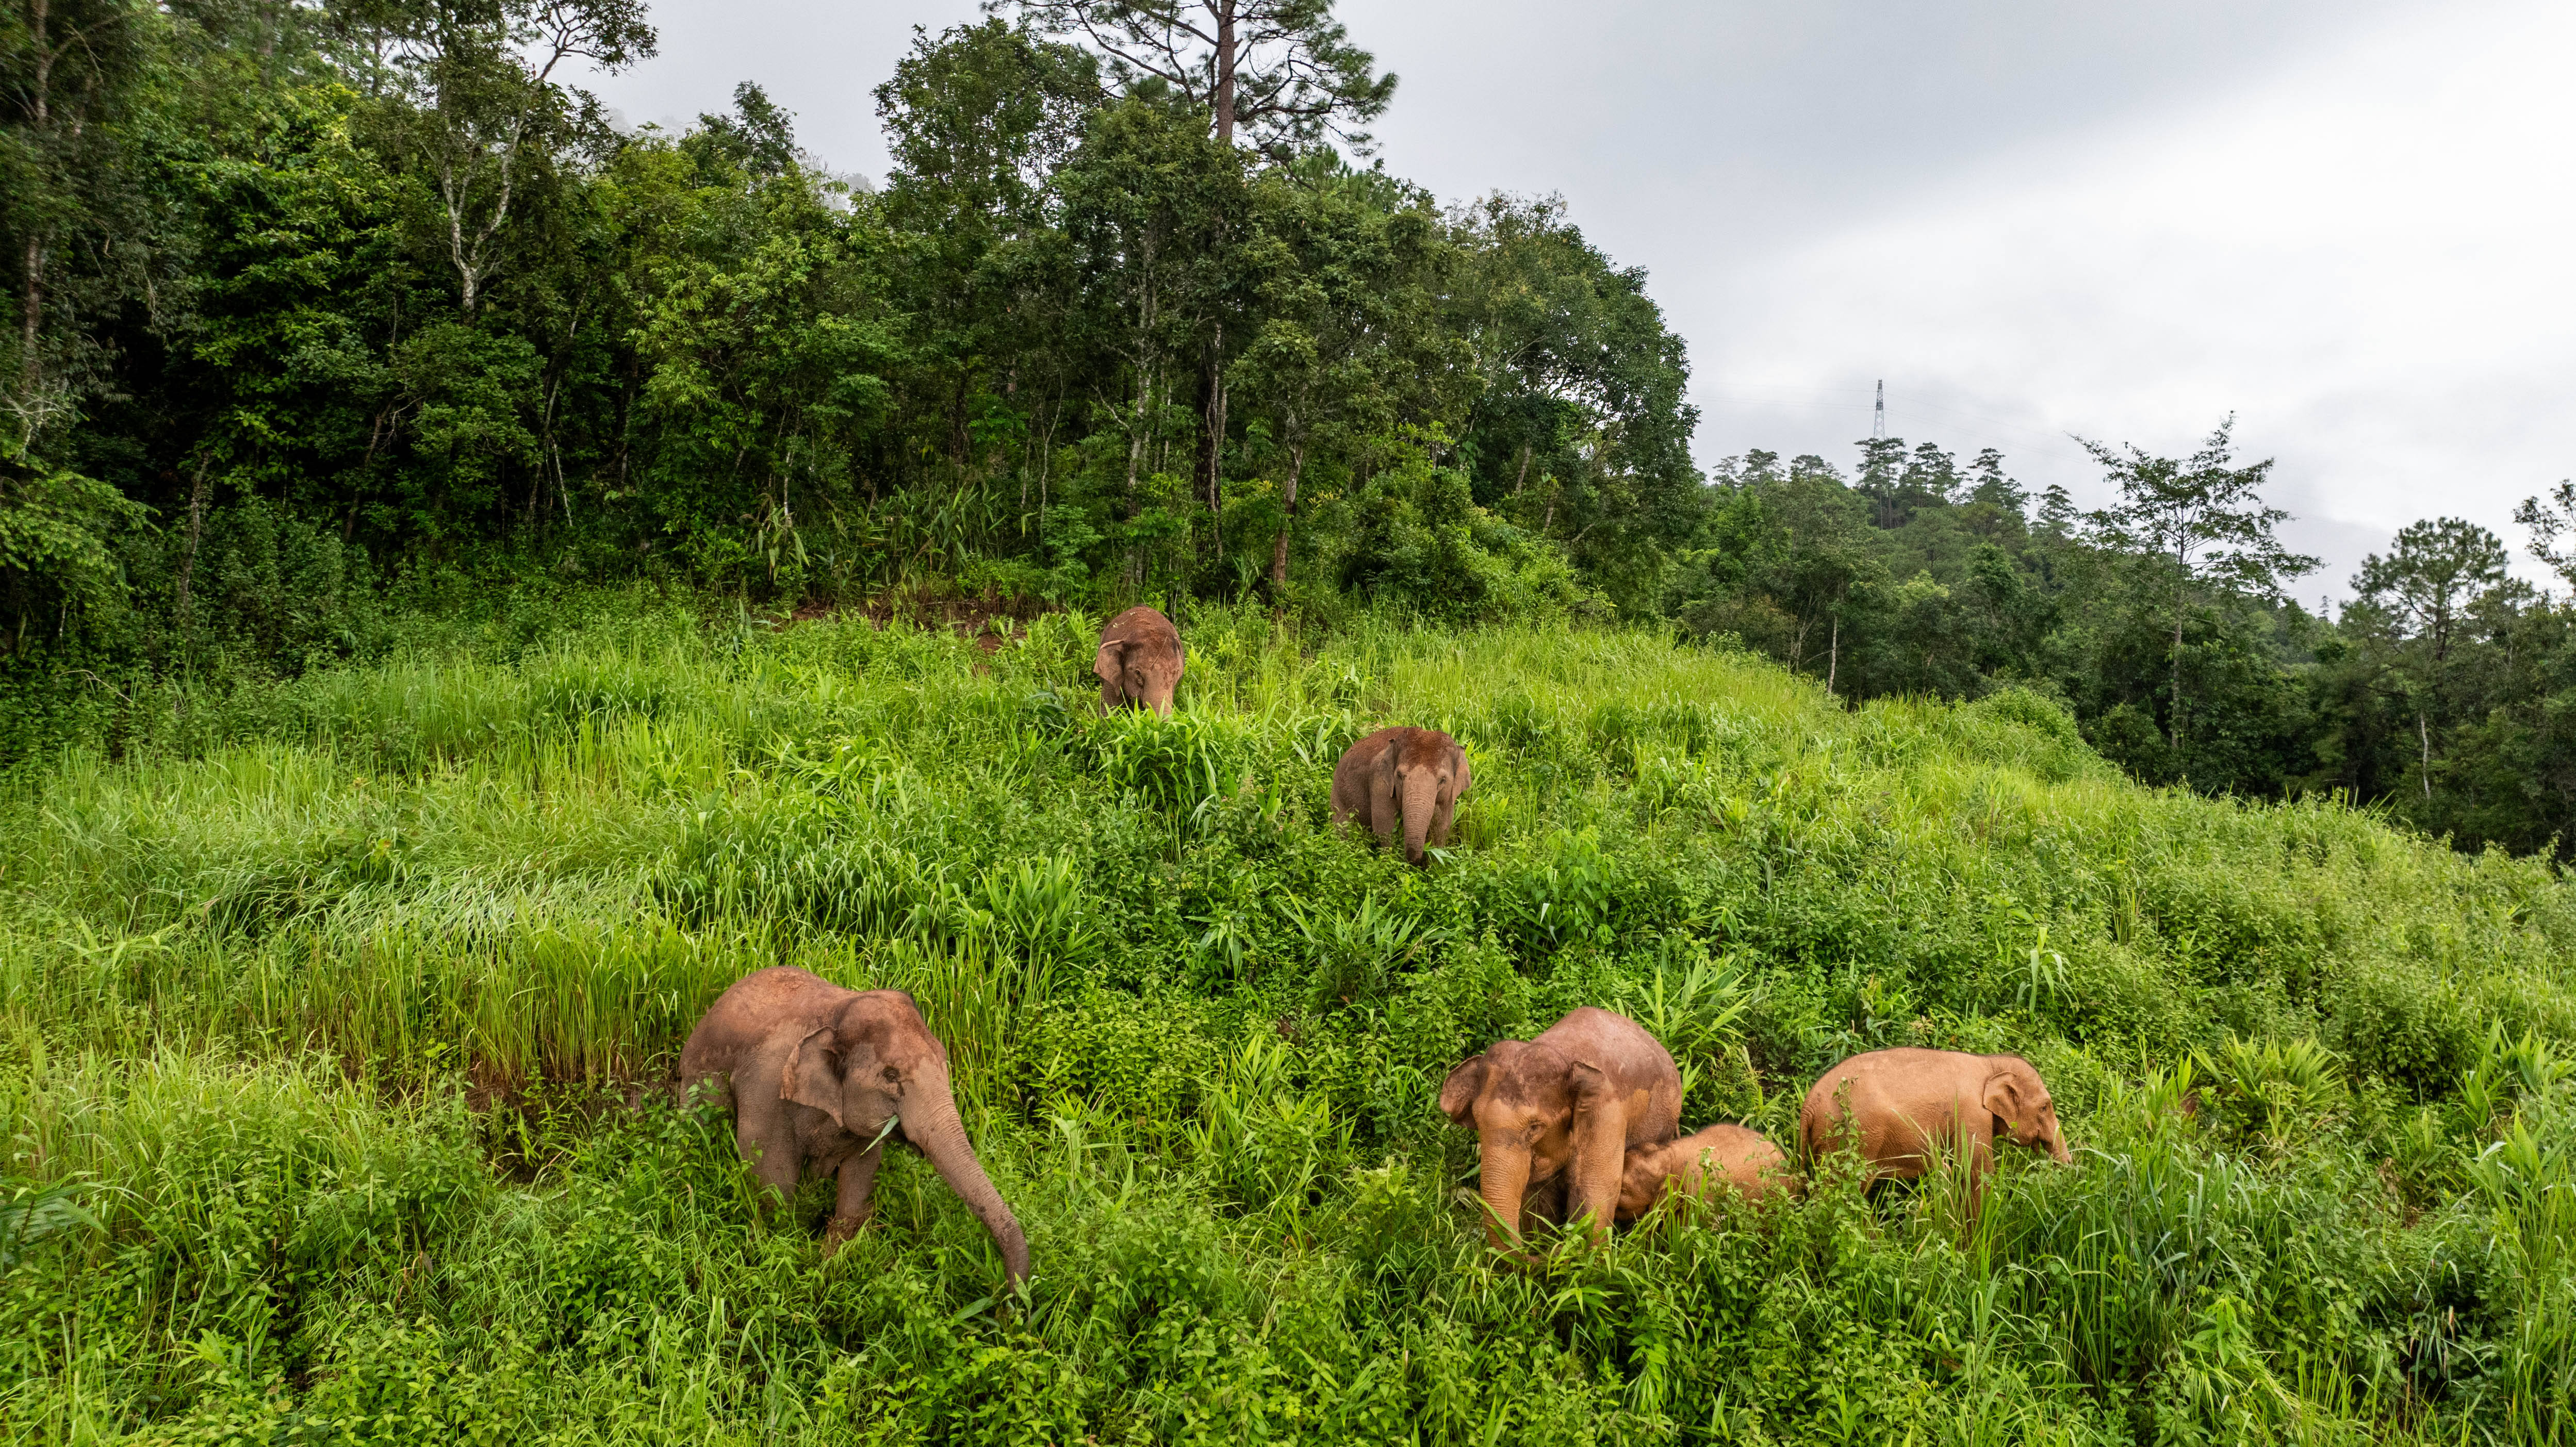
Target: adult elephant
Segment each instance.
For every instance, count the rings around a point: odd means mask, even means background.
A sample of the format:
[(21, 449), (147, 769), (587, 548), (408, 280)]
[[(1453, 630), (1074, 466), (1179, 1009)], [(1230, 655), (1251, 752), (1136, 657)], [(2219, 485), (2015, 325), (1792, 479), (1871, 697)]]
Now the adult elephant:
[(1444, 847), (1448, 841), (1456, 804), (1473, 780), (1463, 749), (1445, 732), (1415, 727), (1391, 727), (1371, 733), (1347, 749), (1336, 765), (1331, 786), (1331, 818), (1336, 825), (1360, 817), (1381, 840), (1392, 840), (1401, 824), (1404, 858), (1415, 865), (1423, 862), (1425, 841)]
[(1615, 1215), (1628, 1151), (1668, 1143), (1677, 1135), (1681, 1082), (1672, 1056), (1652, 1035), (1623, 1015), (1581, 1006), (1529, 1041), (1503, 1041), (1452, 1069), (1442, 1087), (1439, 1106), (1454, 1123), (1478, 1130), (1481, 1194), (1487, 1207), (1489, 1240), (1499, 1250), (1518, 1244), (1525, 1196), (1557, 1186), (1560, 1176), (1566, 1216), (1590, 1214), (1594, 1238), (1605, 1236)]
[(1853, 1143), (1869, 1167), (1869, 1180), (1918, 1178), (1926, 1172), (1936, 1147), (1964, 1152), (1976, 1182), (1992, 1169), (1994, 1142), (2008, 1140), (2064, 1163), (2072, 1161), (2050, 1093), (2035, 1068), (2023, 1057), (1896, 1047), (1852, 1056), (1825, 1072), (1808, 1091), (1800, 1114), (1803, 1143), (1812, 1158)]
[(945, 1047), (930, 1031), (909, 995), (895, 990), (851, 990), (793, 966), (775, 966), (744, 977), (720, 996), (691, 1034), (681, 1057), (683, 1099), (707, 1079), (722, 1079), (730, 1090), (739, 1150), (764, 1182), (785, 1197), (806, 1169), (838, 1176), (838, 1197), (825, 1248), (833, 1251), (859, 1229), (869, 1214), (873, 1184), (890, 1132), (925, 1156), (993, 1236), (1013, 1285), (1027, 1277), (1029, 1258), (1024, 1234), (969, 1146), (952, 1093)]
[(1175, 627), (1165, 615), (1152, 607), (1138, 606), (1119, 614), (1104, 627), (1093, 670), (1102, 682), (1102, 705), (1109, 710), (1127, 706), (1144, 706), (1165, 717), (1172, 713), (1176, 688), (1185, 668), (1185, 650)]

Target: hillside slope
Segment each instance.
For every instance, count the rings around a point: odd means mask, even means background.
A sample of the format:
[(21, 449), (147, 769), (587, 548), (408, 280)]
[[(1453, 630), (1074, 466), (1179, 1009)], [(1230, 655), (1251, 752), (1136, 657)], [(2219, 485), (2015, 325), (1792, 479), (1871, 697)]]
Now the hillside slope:
[[(1767, 663), (1630, 632), (1360, 630), (1305, 638), (1255, 612), (1197, 611), (1177, 717), (1095, 716), (1083, 620), (1052, 614), (1003, 646), (853, 621), (748, 629), (632, 598), (582, 629), (204, 699), (113, 760), (68, 756), (5, 803), (0, 1100), (12, 1137), (0, 1247), (0, 1422), (13, 1440), (706, 1440), (751, 1441), (1461, 1441), (2570, 1440), (2576, 1385), (2576, 896), (2545, 863), (2458, 855), (2331, 804), (2250, 807), (2129, 786), (2035, 697), (1845, 709)], [(1945, 1184), (1865, 1198), (1830, 1172), (1805, 1203), (1646, 1229), (1518, 1271), (1489, 1258), (1461, 1186), (1475, 1149), (1432, 1104), (1449, 1064), (1588, 1002), (1650, 1024), (1685, 1066), (1685, 1125), (1741, 1117), (1783, 1137), (1807, 1080), (1844, 1053), (1896, 1043), (2026, 1052), (2048, 1077), (2078, 1149), (2072, 1169), (2015, 1156), (1973, 1222)], [(1027, 1301), (996, 1303), (990, 1241), (917, 1158), (888, 1166), (873, 1227), (818, 1266), (819, 1182), (789, 1220), (757, 1222), (725, 1128), (655, 1096), (694, 1017), (733, 978), (779, 961), (914, 991), (949, 1045), (980, 1152), (1029, 1232), (1037, 1269)], [(1455, 850), (1418, 872), (1324, 827), (1330, 764), (1361, 731), (1394, 720), (1452, 730), (1476, 769)]]

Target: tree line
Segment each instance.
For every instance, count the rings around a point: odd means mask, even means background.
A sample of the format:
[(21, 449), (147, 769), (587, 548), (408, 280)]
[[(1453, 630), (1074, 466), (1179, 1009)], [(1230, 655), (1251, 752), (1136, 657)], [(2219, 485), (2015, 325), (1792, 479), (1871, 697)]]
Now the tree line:
[(154, 636), (127, 645), (179, 666), (234, 643), (273, 654), (329, 644), (327, 624), (280, 606), (369, 580), (508, 565), (583, 578), (656, 570), (771, 597), (850, 595), (919, 575), (1061, 599), (1308, 588), (1469, 617), (1541, 606), (1653, 608), (1659, 556), (1686, 541), (1697, 511), (1682, 349), (1632, 270), (1613, 265), (1552, 202), (1499, 197), (1456, 208), (1346, 154), (1394, 85), (1307, 0), (1221, 0), (1224, 64), (1164, 7), (1051, 5), (918, 39), (875, 95), (895, 161), (879, 187), (840, 178), (798, 148), (789, 118), (753, 84), (682, 132), (624, 130), (564, 76), (575, 61), (612, 69), (653, 54), (655, 33), (632, 0), (12, 1), (8, 227), (19, 316), (7, 357), (6, 645), (15, 656), (72, 639), (107, 647), (121, 615), (149, 616)]
[[(2499, 539), (2456, 519), (2406, 529), (2332, 623), (2299, 609), (2283, 588), (2315, 565), (2278, 545), (2262, 464), (2237, 461), (2224, 426), (2191, 458), (2095, 448), (2120, 503), (2095, 514), (2019, 488), (1999, 455), (1866, 442), (1854, 470), (1759, 452), (1695, 467), (1686, 355), (1636, 269), (1615, 264), (1553, 199), (1498, 195), (1449, 206), (1385, 169), (1365, 131), (1396, 91), (1321, 0), (1032, 0), (915, 42), (874, 94), (893, 160), (877, 184), (833, 173), (756, 84), (679, 131), (624, 128), (568, 77), (650, 58), (658, 41), (641, 0), (9, 0), (0, 13), (0, 228), (13, 315), (0, 340), (0, 748), (19, 756), (99, 724), (143, 687), (297, 669), (383, 646), (392, 604), (528, 584), (657, 577), (773, 603), (860, 598), (908, 584), (1079, 604), (1250, 595), (1325, 613), (1357, 603), (1460, 623), (1541, 614), (1652, 620), (1767, 651), (1846, 698), (2024, 688), (2057, 698), (2100, 750), (2148, 781), (2261, 796), (2339, 788), (2467, 843), (2549, 848), (2576, 796), (2563, 714), (2567, 606), (2505, 576)], [(2554, 567), (2576, 505), (2564, 486), (2523, 517)]]
[(1868, 440), (1849, 476), (1819, 457), (1750, 452), (1715, 467), (1705, 527), (1679, 555), (1666, 593), (1669, 616), (1693, 634), (1737, 637), (1853, 700), (1904, 693), (1962, 699), (2020, 686), (2066, 706), (2093, 747), (2145, 782), (2268, 799), (2323, 791), (2375, 806), (2464, 847), (2564, 851), (2576, 827), (2576, 484), (2525, 501), (2517, 512), (2536, 557), (2570, 585), (2564, 596), (2508, 576), (2508, 546), (2492, 531), (2457, 517), (2417, 521), (2364, 561), (2332, 618), (2303, 609), (2287, 590), (2319, 564), (2282, 546), (2276, 531), (2287, 515), (2262, 501), (2271, 463), (2238, 458), (2229, 419), (2184, 458), (2088, 442), (2113, 503), (2080, 511), (2061, 487), (2031, 497), (1990, 449), (1965, 465), (1933, 443)]

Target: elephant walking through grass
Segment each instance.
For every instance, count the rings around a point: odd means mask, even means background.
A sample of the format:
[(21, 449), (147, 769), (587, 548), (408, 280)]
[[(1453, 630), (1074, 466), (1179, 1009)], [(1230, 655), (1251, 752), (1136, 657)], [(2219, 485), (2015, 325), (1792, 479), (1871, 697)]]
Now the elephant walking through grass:
[(1426, 844), (1447, 846), (1456, 804), (1473, 780), (1464, 751), (1448, 733), (1423, 728), (1392, 727), (1373, 732), (1347, 749), (1336, 765), (1331, 785), (1331, 815), (1336, 825), (1357, 817), (1382, 840), (1394, 840), (1400, 824), (1404, 857), (1410, 863), (1421, 864)]
[(1145, 605), (1124, 611), (1105, 625), (1095, 658), (1094, 673), (1101, 680), (1103, 708), (1142, 707), (1167, 717), (1172, 713), (1177, 685), (1185, 669), (1186, 650), (1175, 627), (1163, 613)]
[(2064, 1163), (2072, 1161), (2051, 1095), (2035, 1069), (2022, 1057), (1897, 1047), (1855, 1055), (1826, 1071), (1808, 1091), (1800, 1114), (1803, 1143), (1811, 1156), (1821, 1156), (1849, 1142), (1869, 1165), (1869, 1179), (1917, 1179), (1926, 1172), (1937, 1149), (1961, 1152), (1971, 1173), (1971, 1191), (1993, 1167), (1993, 1144), (2006, 1139)]
[(752, 973), (726, 990), (692, 1032), (681, 1058), (683, 1098), (708, 1080), (722, 1080), (730, 1091), (738, 1149), (760, 1178), (784, 1198), (806, 1170), (838, 1176), (838, 1195), (825, 1249), (834, 1250), (865, 1223), (884, 1146), (897, 1140), (921, 1152), (994, 1237), (1013, 1285), (1026, 1278), (1030, 1260), (1023, 1230), (988, 1178), (969, 1144), (953, 1097), (945, 1047), (928, 1028), (910, 996), (898, 990), (849, 990), (799, 968), (779, 965)]

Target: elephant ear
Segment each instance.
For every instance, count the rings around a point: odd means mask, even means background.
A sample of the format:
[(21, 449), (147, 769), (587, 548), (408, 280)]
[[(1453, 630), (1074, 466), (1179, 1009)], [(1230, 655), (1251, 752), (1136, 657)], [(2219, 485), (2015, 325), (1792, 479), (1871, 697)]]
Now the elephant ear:
[(1123, 660), (1126, 644), (1124, 640), (1104, 640), (1096, 653), (1093, 672), (1106, 684), (1116, 684), (1121, 680), (1123, 669)]
[(1573, 1097), (1573, 1110), (1577, 1117), (1586, 1116), (1599, 1110), (1612, 1101), (1612, 1089), (1606, 1073), (1593, 1063), (1577, 1060), (1570, 1063), (1567, 1078)]
[(1472, 773), (1464, 747), (1453, 743), (1452, 748), (1457, 758), (1451, 797), (1453, 801), (1467, 792), (1472, 780)]
[(842, 1090), (838, 1044), (834, 1030), (828, 1026), (805, 1035), (790, 1049), (782, 1075), (780, 1095), (782, 1099), (826, 1112), (837, 1125), (846, 1125), (842, 1120)]
[(2031, 1093), (2016, 1071), (2007, 1069), (1991, 1077), (1985, 1084), (1983, 1104), (1991, 1114), (2008, 1122), (2016, 1130), (2036, 1114), (2035, 1103), (2030, 1097)]
[(1487, 1068), (1486, 1058), (1480, 1053), (1454, 1067), (1443, 1083), (1439, 1099), (1439, 1107), (1456, 1125), (1470, 1124), (1474, 1102), (1483, 1089)]

